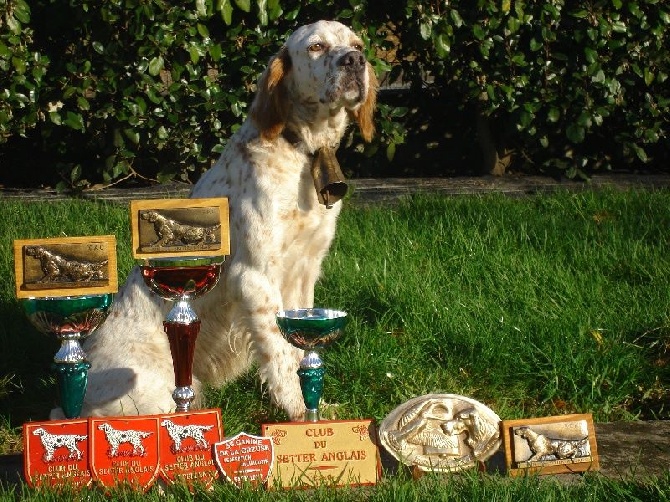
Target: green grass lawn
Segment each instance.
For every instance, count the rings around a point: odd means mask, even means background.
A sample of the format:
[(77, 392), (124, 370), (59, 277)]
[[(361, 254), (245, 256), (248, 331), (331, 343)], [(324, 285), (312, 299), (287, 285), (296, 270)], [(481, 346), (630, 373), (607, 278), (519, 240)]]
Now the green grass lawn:
[[(349, 205), (343, 210), (337, 235), (316, 290), (317, 305), (346, 310), (351, 318), (344, 338), (322, 354), (327, 367), (324, 400), (337, 404), (338, 418), (372, 417), (380, 421), (401, 402), (425, 393), (457, 393), (482, 401), (505, 420), (576, 412), (593, 414), (596, 422), (670, 417), (670, 191), (586, 192), (512, 198), (501, 195), (411, 198), (397, 204), (360, 207)], [(120, 279), (126, 276), (132, 265), (127, 207), (86, 201), (21, 203), (0, 201), (0, 317), (0, 369), (0, 454), (20, 450), (20, 426), (25, 420), (46, 420), (56, 392), (49, 366), (58, 344), (30, 328), (14, 296), (12, 240), (22, 238), (113, 233), (117, 236)], [(546, 480), (470, 475), (425, 478), (418, 482), (405, 479), (403, 473), (387, 476), (376, 489), (315, 492), (266, 493), (244, 490), (236, 496), (242, 500), (272, 500), (293, 499), (358, 500), (363, 494), (367, 500), (603, 500), (669, 500), (668, 478), (647, 483), (608, 480), (590, 475), (574, 487)], [(261, 423), (287, 419), (281, 411), (272, 408), (253, 371), (225, 388), (207, 389), (207, 405), (222, 408), (226, 436), (245, 430), (258, 435)], [(0, 490), (2, 498), (33, 496), (20, 487)], [(205, 499), (238, 493), (222, 484), (211, 494), (197, 494)], [(134, 501), (135, 495), (125, 493), (119, 497)]]

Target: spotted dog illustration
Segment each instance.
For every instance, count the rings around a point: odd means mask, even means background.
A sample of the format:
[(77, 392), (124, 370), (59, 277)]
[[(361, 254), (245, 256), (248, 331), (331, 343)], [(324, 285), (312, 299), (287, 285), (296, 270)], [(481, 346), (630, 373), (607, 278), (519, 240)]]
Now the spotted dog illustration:
[(515, 430), (514, 434), (526, 440), (530, 449), (533, 454), (528, 458), (528, 462), (557, 459), (561, 460), (588, 456), (590, 452), (588, 437), (580, 439), (562, 439), (550, 438), (536, 432), (526, 426), (522, 426)]
[(26, 255), (39, 259), (41, 269), (44, 275), (38, 282), (42, 283), (47, 282), (87, 282), (105, 279), (103, 267), (108, 264), (108, 260), (97, 262), (82, 261), (65, 257), (53, 252), (42, 246), (26, 246), (25, 251)]
[(39, 427), (32, 431), (33, 435), (39, 436), (42, 444), (45, 450), (44, 461), (49, 462), (54, 459), (54, 452), (59, 448), (64, 447), (68, 449), (69, 453), (68, 458), (75, 458), (79, 461), (82, 457), (82, 453), (77, 446), (77, 442), (86, 440), (88, 436), (84, 435), (66, 434), (61, 435), (57, 434), (52, 434), (48, 432), (43, 428)]
[(132, 445), (133, 449), (132, 454), (139, 456), (144, 455), (145, 450), (141, 440), (148, 437), (153, 433), (147, 431), (127, 430), (117, 430), (107, 423), (103, 423), (98, 425), (98, 429), (103, 431), (111, 448), (110, 456), (113, 457), (118, 456), (118, 450), (120, 445), (126, 443)]
[(196, 444), (205, 449), (209, 447), (209, 444), (205, 438), (204, 433), (212, 429), (214, 425), (207, 425), (209, 426), (193, 424), (183, 426), (175, 423), (168, 419), (164, 419), (160, 425), (166, 427), (169, 435), (173, 442), (173, 447), (175, 452), (181, 451), (181, 443), (183, 439), (191, 438), (195, 440)]
[(205, 226), (187, 224), (181, 223), (171, 218), (165, 216), (154, 210), (150, 210), (141, 212), (141, 218), (153, 224), (155, 233), (159, 237), (156, 241), (149, 245), (150, 247), (157, 246), (162, 247), (180, 245), (186, 245), (209, 244), (218, 242), (216, 232), (220, 228), (220, 224)]

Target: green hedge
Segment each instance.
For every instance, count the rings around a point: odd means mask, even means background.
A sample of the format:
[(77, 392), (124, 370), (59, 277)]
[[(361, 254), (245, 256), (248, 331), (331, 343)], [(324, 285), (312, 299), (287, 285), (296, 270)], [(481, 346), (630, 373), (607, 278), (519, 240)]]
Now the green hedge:
[(668, 124), (670, 120), (670, 60), (667, 55), (670, 44), (670, 5), (662, 0), (594, 0), (579, 2), (558, 0), (524, 1), (457, 0), (443, 3), (407, 1), (407, 31), (420, 33), (420, 37), (410, 37), (411, 50), (421, 55), (424, 70), (435, 75), (436, 85), (455, 94), (484, 118), (479, 130), (484, 139), (489, 131), (495, 143), (498, 162), (504, 162), (506, 154), (516, 151), (535, 169), (560, 168), (571, 176), (599, 168), (668, 160)]
[[(322, 18), (338, 19), (362, 33), (368, 45), (367, 54), (385, 83), (405, 83), (405, 92), (381, 95), (377, 120), (380, 133), (376, 142), (364, 147), (355, 134), (347, 140), (355, 176), (398, 172), (397, 163), (407, 162), (425, 130), (453, 129), (452, 158), (466, 151), (465, 165), (483, 156), (487, 170), (526, 165), (535, 170), (559, 169), (572, 177), (597, 168), (648, 165), (659, 169), (667, 159), (670, 94), (668, 57), (670, 8), (655, 0), (568, 2), (559, 1), (463, 0), (419, 2), (412, 0), (365, 1), (197, 0), (190, 2), (155, 0), (0, 0), (0, 180), (8, 183), (59, 183), (62, 188), (79, 188), (131, 179), (194, 180), (208, 167), (246, 114), (258, 74), (294, 27)], [(426, 172), (410, 167), (406, 174), (445, 174), (438, 162)], [(44, 168), (44, 179), (35, 179), (34, 164)], [(478, 142), (483, 154), (470, 146)]]

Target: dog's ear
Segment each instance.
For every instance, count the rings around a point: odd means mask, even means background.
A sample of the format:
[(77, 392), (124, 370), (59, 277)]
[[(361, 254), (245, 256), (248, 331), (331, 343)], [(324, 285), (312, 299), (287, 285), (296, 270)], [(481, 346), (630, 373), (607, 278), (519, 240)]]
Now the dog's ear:
[(374, 71), (370, 63), (367, 63), (368, 83), (368, 93), (366, 99), (359, 108), (353, 112), (354, 118), (358, 124), (363, 139), (367, 142), (371, 141), (375, 131), (374, 120), (373, 118), (376, 105), (377, 92), (379, 84)]
[(287, 93), (284, 80), (291, 69), (291, 60), (286, 47), (282, 47), (278, 53), (271, 59), (268, 67), (259, 79), (257, 92), (250, 111), (250, 116), (258, 128), (262, 138), (271, 140), (277, 137), (284, 129), (290, 110), (290, 101), (287, 97)]

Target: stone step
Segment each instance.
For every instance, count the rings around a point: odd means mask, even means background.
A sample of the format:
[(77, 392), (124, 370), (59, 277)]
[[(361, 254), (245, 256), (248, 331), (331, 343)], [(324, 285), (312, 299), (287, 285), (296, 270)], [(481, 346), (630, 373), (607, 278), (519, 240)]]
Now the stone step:
[[(437, 178), (396, 178), (374, 179), (348, 179), (351, 190), (351, 200), (355, 203), (369, 203), (391, 201), (416, 193), (431, 193), (449, 195), (500, 193), (517, 196), (561, 190), (578, 191), (609, 188), (626, 189), (633, 188), (656, 189), (670, 189), (670, 174), (646, 174), (604, 173), (595, 175), (588, 181), (563, 179), (559, 180), (550, 177), (521, 175)], [(163, 184), (134, 189), (110, 188), (85, 190), (77, 196), (87, 199), (127, 203), (132, 200), (188, 197), (192, 185), (182, 184)], [(1, 189), (0, 200), (23, 200), (27, 201), (64, 200), (73, 196), (50, 189), (26, 190)]]

